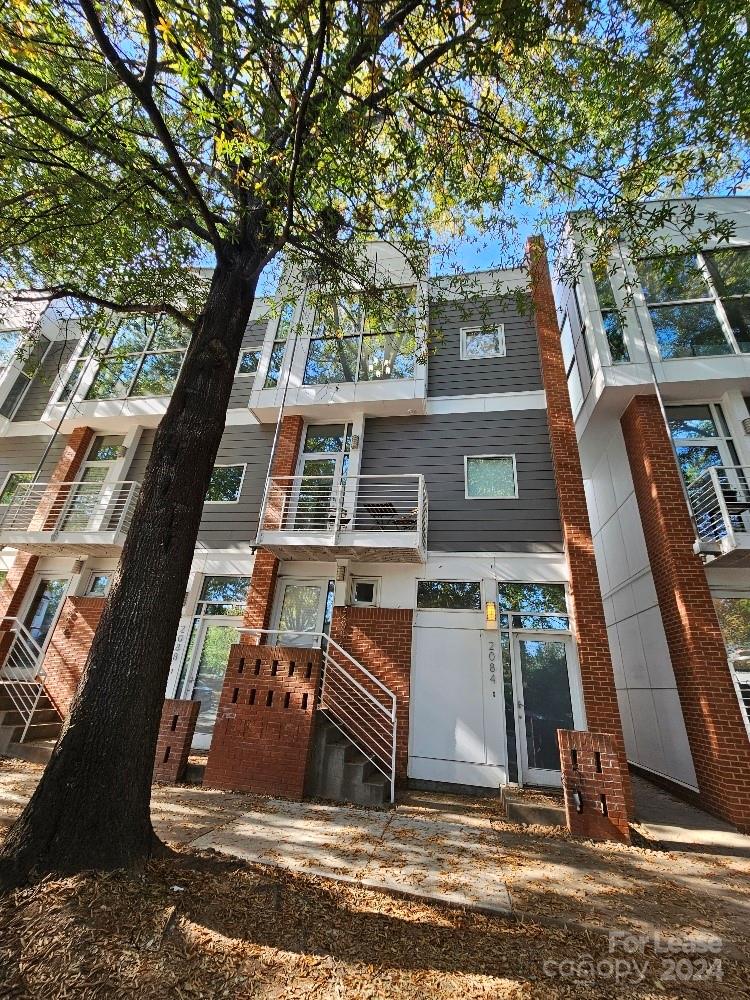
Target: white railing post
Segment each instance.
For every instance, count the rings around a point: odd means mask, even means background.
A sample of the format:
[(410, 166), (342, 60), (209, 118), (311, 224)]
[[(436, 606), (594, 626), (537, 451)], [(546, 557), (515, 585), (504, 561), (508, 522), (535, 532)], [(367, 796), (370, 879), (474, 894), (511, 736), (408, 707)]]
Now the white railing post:
[(715, 466), (708, 471), (721, 516), (725, 529), (725, 537), (728, 538), (732, 548), (736, 546), (735, 535), (723, 490), (718, 475), (718, 470)]
[(18, 619), (6, 618), (1, 620), (5, 630), (12, 634), (7, 654), (0, 670), (0, 686), (8, 695), (15, 709), (21, 717), (23, 728), (19, 742), (24, 742), (43, 690), (44, 671), (40, 668), (43, 654), (42, 649)]

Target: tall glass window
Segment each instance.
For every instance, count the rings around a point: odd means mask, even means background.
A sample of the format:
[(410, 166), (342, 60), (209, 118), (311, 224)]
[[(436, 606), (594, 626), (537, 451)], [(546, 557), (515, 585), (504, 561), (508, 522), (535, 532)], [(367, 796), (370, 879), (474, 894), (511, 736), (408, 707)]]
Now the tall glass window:
[(622, 318), (618, 308), (610, 277), (606, 274), (597, 274), (595, 271), (594, 276), (595, 286), (601, 312), (602, 324), (607, 340), (612, 362), (617, 363), (628, 362), (630, 359), (624, 337)]

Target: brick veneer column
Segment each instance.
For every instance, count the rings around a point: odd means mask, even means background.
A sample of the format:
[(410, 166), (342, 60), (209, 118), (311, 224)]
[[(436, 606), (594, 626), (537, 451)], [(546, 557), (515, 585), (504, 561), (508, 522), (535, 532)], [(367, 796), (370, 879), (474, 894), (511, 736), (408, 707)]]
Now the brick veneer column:
[(611, 736), (588, 732), (558, 730), (567, 825), (573, 835), (598, 840), (614, 840), (631, 841), (625, 792), (622, 780), (624, 773), (619, 763), (617, 748)]
[(320, 679), (322, 654), (319, 649), (238, 644), (232, 646), (204, 777), (204, 786), (259, 793), (294, 799), (302, 799), (312, 743), (316, 693)]
[(590, 730), (611, 735), (617, 749), (628, 815), (632, 817), (632, 793), (628, 774), (623, 735), (607, 633), (571, 405), (569, 397), (553, 294), (544, 242), (541, 238), (532, 238), (527, 244), (535, 321), (539, 350), (542, 380), (546, 396), (549, 433), (575, 626), (575, 636), (588, 726)]
[(152, 781), (173, 784), (180, 782), (184, 777), (200, 707), (200, 701), (167, 699), (164, 703), (157, 741), (153, 777)]
[(706, 808), (746, 831), (750, 829), (750, 746), (727, 663), (725, 647), (703, 565), (693, 550), (695, 535), (671, 445), (657, 397), (642, 394), (633, 399), (621, 419), (621, 423), (654, 582), (701, 795)]
[(46, 674), (44, 682), (45, 690), (55, 707), (63, 718), (67, 716), (72, 700), (81, 678), (91, 644), (106, 603), (105, 598), (87, 597), (68, 597), (65, 601), (45, 654), (43, 668)]
[[(413, 614), (411, 609), (335, 607), (332, 618), (331, 638), (349, 653), (389, 688), (397, 697), (397, 734), (396, 777), (400, 782), (407, 778), (410, 682)], [(355, 673), (356, 679), (363, 684), (363, 679)], [(377, 688), (373, 685), (373, 693), (377, 695)]]
[[(244, 617), (247, 627), (269, 628), (279, 562), (273, 553), (259, 550), (256, 554)], [(301, 416), (290, 416), (282, 419), (271, 469), (271, 476), (293, 476), (296, 471), (302, 432), (303, 420)]]
[[(0, 589), (0, 618), (16, 616), (27, 592), (38, 562), (38, 556), (23, 552), (18, 552), (5, 580)], [(50, 482), (57, 483), (74, 478), (86, 454), (94, 432), (89, 427), (80, 427), (73, 431), (67, 441), (62, 454), (50, 478)], [(49, 499), (43, 497), (29, 527), (30, 530), (43, 530), (49, 518), (50, 499), (57, 493), (56, 489)]]
[(69, 436), (62, 453), (50, 477), (50, 488), (45, 491), (29, 526), (30, 531), (51, 530), (59, 517), (61, 507), (72, 489), (68, 486), (60, 488), (57, 484), (69, 482), (75, 478), (89, 448), (94, 432), (92, 428), (83, 426), (75, 429)]

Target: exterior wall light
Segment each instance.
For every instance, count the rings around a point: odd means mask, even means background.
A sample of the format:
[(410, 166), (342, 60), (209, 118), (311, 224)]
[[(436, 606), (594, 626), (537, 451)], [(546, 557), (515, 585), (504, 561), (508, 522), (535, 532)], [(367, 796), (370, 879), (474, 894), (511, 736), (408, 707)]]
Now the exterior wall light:
[(485, 605), (485, 617), (486, 627), (491, 628), (496, 627), (497, 619), (497, 608), (494, 601), (487, 601)]

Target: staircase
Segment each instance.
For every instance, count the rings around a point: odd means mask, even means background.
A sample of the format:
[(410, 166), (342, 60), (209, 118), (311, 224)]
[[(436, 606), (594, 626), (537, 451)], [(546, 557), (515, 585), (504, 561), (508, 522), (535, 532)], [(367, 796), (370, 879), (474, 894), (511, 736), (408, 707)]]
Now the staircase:
[(388, 780), (324, 713), (318, 713), (311, 763), (308, 774), (308, 794), (313, 797), (340, 802), (349, 802), (366, 806), (381, 806), (390, 800), (390, 788)]
[(47, 760), (61, 730), (62, 722), (58, 713), (44, 692), (44, 672), (42, 668), (43, 651), (35, 639), (17, 618), (0, 618), (0, 636), (4, 657), (0, 671), (0, 754), (43, 762)]
[(48, 757), (52, 747), (48, 745), (39, 746), (38, 741), (56, 741), (62, 728), (62, 722), (55, 708), (44, 693), (40, 694), (27, 729), (26, 719), (15, 705), (10, 695), (0, 685), (0, 754), (40, 762), (44, 762)]

